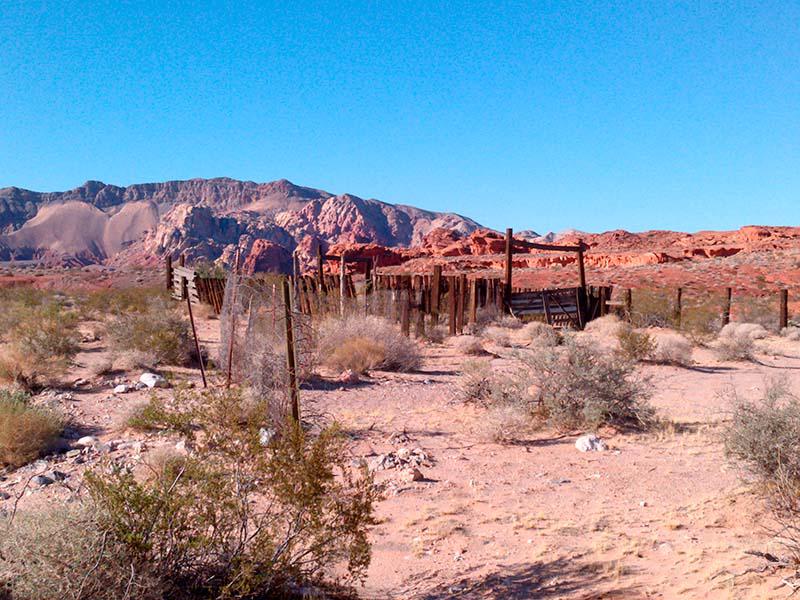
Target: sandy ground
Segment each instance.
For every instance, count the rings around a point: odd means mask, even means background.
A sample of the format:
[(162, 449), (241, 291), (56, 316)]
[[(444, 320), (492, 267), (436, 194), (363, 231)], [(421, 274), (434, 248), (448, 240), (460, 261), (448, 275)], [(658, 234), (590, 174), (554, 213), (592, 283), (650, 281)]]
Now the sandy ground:
[[(573, 446), (578, 432), (563, 437), (545, 431), (511, 444), (490, 443), (484, 434), (485, 410), (458, 401), (456, 387), (467, 359), (448, 344), (426, 346), (423, 369), (409, 374), (377, 373), (357, 386), (302, 390), (302, 402), (338, 420), (352, 438), (352, 459), (372, 461), (377, 455), (403, 447), (423, 449), (433, 460), (421, 469), (426, 479), (404, 484), (396, 470), (377, 471), (377, 480), (386, 484), (386, 497), (376, 509), (380, 523), (373, 531), (373, 560), (362, 596), (366, 598), (777, 598), (789, 595), (779, 580), (788, 573), (746, 573), (765, 564), (745, 551), (779, 551), (762, 528), (769, 523), (760, 500), (723, 457), (719, 426), (728, 405), (722, 394), (733, 385), (743, 394), (757, 396), (769, 376), (784, 375), (800, 393), (800, 358), (760, 356), (760, 363), (719, 363), (708, 349), (694, 349), (695, 367), (645, 366), (656, 386), (653, 401), (661, 416), (673, 424), (646, 435), (600, 432), (611, 448), (607, 452), (581, 453)], [(71, 378), (89, 378), (90, 384), (70, 390), (71, 398), (54, 399), (76, 424), (74, 435), (90, 433), (111, 444), (109, 451), (116, 461), (134, 461), (166, 440), (120, 429), (119, 424), (132, 406), (147, 399), (148, 391), (113, 395), (109, 379), (139, 376), (135, 373), (90, 378), (92, 367), (109, 356), (103, 340), (84, 343)], [(101, 458), (89, 454), (81, 464), (64, 455), (0, 476), (1, 510), (27, 510), (80, 492), (81, 472)], [(64, 483), (36, 490), (27, 483), (32, 475), (54, 467), (70, 475)], [(218, 320), (203, 320), (199, 329), (202, 342), (213, 350), (218, 341)], [(172, 376), (200, 383), (196, 370), (172, 370)], [(508, 367), (508, 358), (493, 358), (494, 368)]]

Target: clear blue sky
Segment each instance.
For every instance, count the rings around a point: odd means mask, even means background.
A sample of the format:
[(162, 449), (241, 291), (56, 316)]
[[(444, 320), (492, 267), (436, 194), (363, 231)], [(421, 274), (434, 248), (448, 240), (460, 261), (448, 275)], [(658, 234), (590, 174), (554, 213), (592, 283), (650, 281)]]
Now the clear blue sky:
[(800, 224), (800, 2), (496, 2), (164, 2), (1, 1), (0, 8), (0, 187), (12, 185), (46, 191), (69, 189), (91, 178), (116, 184), (220, 176), (261, 181), (286, 178), (303, 185), (466, 214), (491, 227), (540, 230), (673, 229), (733, 228), (745, 224)]

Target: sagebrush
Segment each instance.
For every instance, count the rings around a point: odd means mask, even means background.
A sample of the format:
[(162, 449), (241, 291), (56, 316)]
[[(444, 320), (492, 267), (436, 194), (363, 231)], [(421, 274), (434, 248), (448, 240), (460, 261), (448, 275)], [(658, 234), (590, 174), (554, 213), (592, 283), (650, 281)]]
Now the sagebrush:
[(317, 350), (320, 362), (334, 369), (359, 367), (396, 371), (410, 371), (419, 368), (421, 361), (420, 351), (415, 342), (406, 337), (388, 320), (374, 316), (348, 316), (343, 319), (329, 318), (319, 326), (317, 341)]

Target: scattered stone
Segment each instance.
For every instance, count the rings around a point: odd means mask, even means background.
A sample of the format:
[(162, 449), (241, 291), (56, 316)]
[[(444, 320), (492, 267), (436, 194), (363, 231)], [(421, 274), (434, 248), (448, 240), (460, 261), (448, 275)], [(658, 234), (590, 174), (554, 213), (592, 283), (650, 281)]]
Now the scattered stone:
[(89, 385), (90, 385), (90, 383), (87, 379), (83, 378), (79, 378), (73, 382), (73, 387), (76, 388), (83, 387)]
[(429, 467), (433, 466), (433, 460), (421, 448), (415, 448), (410, 450), (405, 447), (401, 447), (396, 451), (378, 455), (373, 461), (371, 467), (372, 471), (400, 468), (425, 466)]
[(39, 487), (45, 487), (50, 485), (54, 483), (54, 479), (51, 478), (45, 475), (38, 475), (32, 478), (31, 483)]
[(152, 373), (147, 372), (142, 374), (139, 379), (140, 383), (142, 383), (148, 388), (166, 388), (170, 386), (166, 379), (162, 376), (158, 374)]
[(351, 384), (355, 384), (361, 381), (358, 373), (350, 369), (348, 369), (339, 374), (338, 380), (340, 383)]
[(82, 437), (75, 442), (75, 445), (82, 447), (90, 447), (95, 446), (98, 442), (97, 438), (90, 435)]
[(147, 385), (141, 382), (138, 382), (134, 384), (134, 390), (139, 391), (143, 390), (148, 389)]
[(603, 451), (607, 450), (606, 444), (597, 436), (593, 434), (588, 434), (579, 437), (575, 442), (575, 446), (580, 452)]
[(64, 481), (69, 477), (65, 472), (54, 470), (46, 474), (47, 477), (53, 480), (59, 482)]
[(417, 467), (410, 467), (402, 470), (400, 477), (402, 481), (407, 482), (416, 482), (426, 480), (423, 474)]
[(120, 384), (116, 386), (115, 386), (113, 390), (114, 395), (115, 394), (123, 394), (128, 393), (133, 388), (127, 384)]
[(0, 491), (0, 500), (6, 500), (11, 498), (11, 495), (3, 491)]
[(70, 450), (65, 454), (66, 458), (74, 458), (81, 455), (81, 450), (77, 449), (72, 449), (74, 450)]
[(639, 502), (639, 506), (643, 508), (648, 506), (647, 502), (643, 500)]

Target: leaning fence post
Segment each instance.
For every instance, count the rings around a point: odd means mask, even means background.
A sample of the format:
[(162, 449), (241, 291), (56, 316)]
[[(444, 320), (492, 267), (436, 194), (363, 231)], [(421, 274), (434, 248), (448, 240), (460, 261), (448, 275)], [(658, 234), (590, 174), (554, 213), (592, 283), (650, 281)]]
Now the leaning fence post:
[[(234, 270), (230, 277), (232, 277), (231, 304), (230, 307), (230, 323), (227, 367), (226, 388), (230, 388), (232, 377), (232, 368), (234, 352), (234, 340), (236, 333), (236, 313), (237, 309), (236, 304), (236, 296), (239, 282), (238, 278), (240, 250), (237, 246), (235, 257)], [(183, 254), (181, 258), (183, 261)]]
[(442, 269), (441, 265), (435, 265), (433, 268), (433, 274), (431, 286), (431, 295), (430, 299), (431, 303), (431, 319), (434, 326), (438, 325), (439, 321), (441, 286)]
[(296, 370), (295, 347), (291, 301), (291, 292), (288, 278), (283, 278), (283, 290), (286, 346), (288, 378), (288, 389), (290, 401), (292, 418), (295, 423), (299, 423), (299, 402), (297, 385)]
[(780, 292), (780, 311), (779, 326), (781, 330), (782, 330), (788, 327), (788, 289), (781, 289)]
[(448, 291), (449, 325), (449, 332), (452, 337), (456, 334), (456, 307), (457, 277), (453, 276), (447, 277)]
[(189, 317), (194, 341), (200, 367), (201, 375), (204, 388), (207, 388), (207, 383), (201, 350), (197, 334), (196, 329), (191, 302), (191, 298), (187, 295), (187, 304)]

